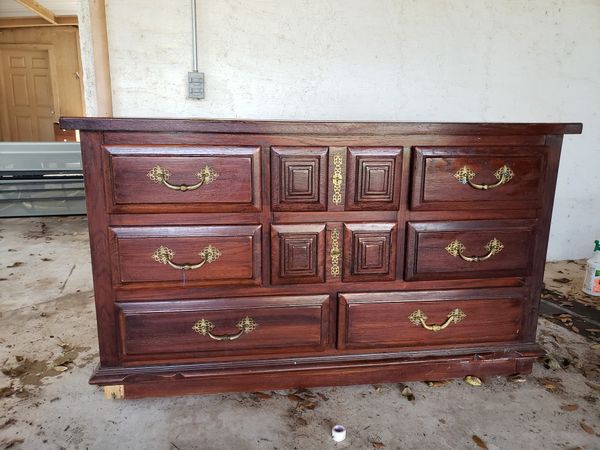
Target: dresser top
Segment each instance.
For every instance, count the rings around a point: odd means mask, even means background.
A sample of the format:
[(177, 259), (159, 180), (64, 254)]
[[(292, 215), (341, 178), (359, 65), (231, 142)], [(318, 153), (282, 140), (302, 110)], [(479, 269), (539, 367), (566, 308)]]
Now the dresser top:
[(361, 135), (517, 135), (580, 134), (582, 130), (582, 123), (457, 123), (413, 122), (360, 122), (326, 121), (265, 121), (243, 120), (185, 119), (135, 118), (92, 118), (62, 117), (59, 125), (63, 129), (74, 129), (91, 131), (146, 132), (185, 132), (243, 134), (276, 134)]

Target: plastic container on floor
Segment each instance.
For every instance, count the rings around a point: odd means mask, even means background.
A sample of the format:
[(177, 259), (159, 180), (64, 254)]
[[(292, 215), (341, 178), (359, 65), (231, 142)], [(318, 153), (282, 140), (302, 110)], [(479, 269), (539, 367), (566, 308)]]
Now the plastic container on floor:
[(587, 260), (585, 280), (582, 289), (586, 294), (594, 296), (600, 296), (600, 241), (596, 240), (595, 243), (594, 253), (591, 258)]

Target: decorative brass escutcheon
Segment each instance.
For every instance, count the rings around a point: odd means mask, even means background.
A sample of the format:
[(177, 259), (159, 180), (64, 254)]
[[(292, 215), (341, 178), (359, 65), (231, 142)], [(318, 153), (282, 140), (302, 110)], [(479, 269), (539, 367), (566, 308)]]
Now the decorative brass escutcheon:
[(498, 239), (494, 238), (484, 247), (489, 252), (483, 256), (465, 256), (463, 253), (466, 248), (459, 240), (454, 240), (445, 248), (447, 252), (451, 255), (455, 257), (459, 257), (464, 260), (470, 262), (479, 262), (484, 261), (501, 252), (504, 246)]
[(331, 231), (331, 244), (330, 253), (331, 263), (330, 272), (332, 276), (339, 276), (341, 272), (340, 267), (340, 260), (342, 253), (340, 247), (340, 234), (338, 228), (333, 228)]
[(218, 260), (222, 253), (215, 247), (211, 245), (204, 248), (199, 254), (202, 258), (200, 262), (195, 264), (177, 264), (172, 261), (175, 255), (175, 252), (167, 247), (162, 245), (153, 253), (152, 258), (159, 263), (168, 265), (176, 269), (183, 270), (192, 270), (200, 268), (207, 263), (211, 263)]
[(213, 339), (219, 341), (229, 341), (238, 339), (242, 334), (251, 332), (257, 328), (258, 324), (253, 319), (248, 316), (246, 316), (237, 323), (236, 326), (240, 331), (238, 333), (231, 335), (216, 335), (212, 333), (214, 326), (211, 322), (203, 318), (196, 322), (192, 328), (196, 332), (204, 336), (208, 336)]
[(422, 310), (418, 309), (409, 315), (408, 318), (410, 322), (417, 326), (421, 326), (427, 330), (435, 332), (438, 332), (448, 327), (452, 323), (457, 324), (466, 318), (466, 314), (458, 308), (453, 310), (449, 313), (445, 322), (440, 325), (435, 324), (433, 325), (429, 325), (425, 322), (428, 318)]
[(332, 198), (332, 202), (336, 205), (340, 205), (342, 202), (343, 173), (342, 171), (343, 167), (343, 155), (340, 151), (333, 156), (333, 164), (332, 183), (333, 191)]
[(150, 179), (158, 184), (162, 184), (171, 189), (182, 191), (189, 191), (197, 189), (204, 185), (214, 182), (218, 178), (219, 174), (207, 165), (196, 174), (196, 176), (199, 180), (197, 184), (189, 185), (184, 184), (178, 185), (174, 185), (168, 182), (171, 175), (169, 171), (159, 165), (155, 165), (147, 174)]
[(493, 174), (498, 181), (493, 184), (479, 184), (472, 182), (473, 178), (477, 175), (474, 171), (467, 166), (464, 166), (455, 173), (454, 176), (460, 183), (467, 184), (473, 188), (479, 190), (487, 190), (496, 188), (509, 182), (514, 176), (514, 172), (507, 165), (503, 165)]

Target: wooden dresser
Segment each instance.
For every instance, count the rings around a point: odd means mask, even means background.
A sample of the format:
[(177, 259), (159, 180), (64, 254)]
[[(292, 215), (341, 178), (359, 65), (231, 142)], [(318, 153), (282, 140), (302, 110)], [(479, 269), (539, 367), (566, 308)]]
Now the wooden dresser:
[(417, 123), (269, 122), (196, 120), (62, 118), (60, 128), (81, 130), (101, 364), (90, 379), (115, 397), (136, 397), (440, 379), (530, 372), (534, 359), (542, 354), (534, 339), (556, 179), (563, 133), (581, 133), (581, 124), (483, 124)]

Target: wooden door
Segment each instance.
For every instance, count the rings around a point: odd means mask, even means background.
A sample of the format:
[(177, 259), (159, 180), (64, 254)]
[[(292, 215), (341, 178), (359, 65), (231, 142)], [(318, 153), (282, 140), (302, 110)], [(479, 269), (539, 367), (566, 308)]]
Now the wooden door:
[(5, 48), (0, 51), (3, 84), (2, 88), (7, 114), (8, 129), (9, 133), (8, 139), (14, 141), (54, 141), (53, 125), (55, 114), (55, 108), (50, 65), (50, 59), (48, 50), (16, 48)]

